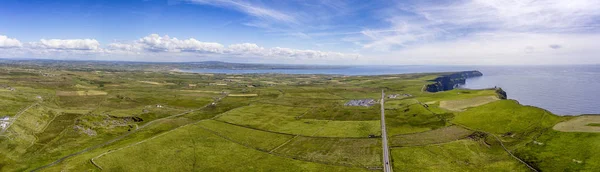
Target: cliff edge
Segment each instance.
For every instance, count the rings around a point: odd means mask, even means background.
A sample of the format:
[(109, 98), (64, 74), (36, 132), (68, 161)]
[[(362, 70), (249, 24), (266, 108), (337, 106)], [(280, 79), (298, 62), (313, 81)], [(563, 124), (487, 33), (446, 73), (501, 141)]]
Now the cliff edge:
[(435, 82), (436, 83), (429, 84), (424, 87), (424, 91), (433, 92), (452, 90), (460, 85), (465, 84), (467, 78), (482, 76), (484, 75), (480, 72), (475, 70), (476, 71), (467, 71), (452, 73), (451, 74), (443, 75), (431, 81)]

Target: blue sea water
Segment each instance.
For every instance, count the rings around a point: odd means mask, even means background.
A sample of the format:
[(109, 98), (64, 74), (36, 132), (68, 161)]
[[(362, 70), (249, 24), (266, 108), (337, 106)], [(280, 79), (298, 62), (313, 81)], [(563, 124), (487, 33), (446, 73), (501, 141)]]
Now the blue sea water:
[(436, 72), (449, 72), (454, 71), (477, 70), (481, 71), (485, 76), (468, 79), (466, 83), (463, 87), (472, 89), (487, 88), (498, 86), (503, 88), (507, 93), (509, 98), (517, 100), (522, 104), (540, 107), (559, 115), (600, 114), (600, 65), (571, 65), (567, 66), (355, 66), (343, 68), (329, 69), (280, 69), (244, 70), (222, 69), (202, 69), (188, 70), (183, 72), (206, 73), (226, 73), (230, 74), (253, 73), (272, 73), (295, 74), (330, 74), (353, 75), (373, 75)]
[(517, 100), (522, 104), (540, 107), (559, 115), (599, 114), (600, 114), (600, 65), (573, 65), (569, 66), (505, 66), (483, 67), (477, 68), (485, 76), (468, 79), (466, 83), (463, 87), (477, 89), (498, 86), (504, 89), (507, 93), (509, 98)]

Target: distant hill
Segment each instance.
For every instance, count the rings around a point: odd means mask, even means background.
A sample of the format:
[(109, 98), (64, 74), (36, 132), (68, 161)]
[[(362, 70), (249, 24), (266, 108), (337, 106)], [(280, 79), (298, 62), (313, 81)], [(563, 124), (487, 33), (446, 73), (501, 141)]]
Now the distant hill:
[(266, 64), (244, 63), (234, 63), (218, 61), (185, 62), (142, 62), (120, 61), (107, 61), (79, 60), (61, 60), (39, 59), (0, 59), (0, 66), (21, 66), (44, 67), (68, 70), (81, 70), (85, 71), (98, 70), (112, 70), (121, 71), (140, 70), (163, 71), (182, 69), (184, 70), (189, 69), (238, 69), (242, 70), (263, 69), (323, 69), (344, 68), (344, 66), (324, 65), (301, 65), (279, 64)]

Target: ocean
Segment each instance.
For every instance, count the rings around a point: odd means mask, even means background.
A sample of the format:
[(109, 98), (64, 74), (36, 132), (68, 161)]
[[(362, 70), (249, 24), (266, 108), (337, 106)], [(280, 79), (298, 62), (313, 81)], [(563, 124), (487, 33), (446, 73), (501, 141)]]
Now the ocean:
[(329, 74), (352, 75), (376, 75), (433, 72), (446, 72), (472, 70), (479, 70), (485, 76), (467, 79), (466, 84), (461, 87), (473, 89), (488, 88), (496, 86), (501, 87), (507, 92), (509, 99), (514, 99), (525, 105), (530, 105), (540, 107), (559, 115), (600, 114), (600, 65), (527, 66), (419, 66), (354, 66), (342, 68), (328, 69), (268, 69), (254, 70), (220, 69), (202, 69), (186, 70), (183, 72), (206, 73), (226, 73), (231, 74), (254, 73), (311, 74)]

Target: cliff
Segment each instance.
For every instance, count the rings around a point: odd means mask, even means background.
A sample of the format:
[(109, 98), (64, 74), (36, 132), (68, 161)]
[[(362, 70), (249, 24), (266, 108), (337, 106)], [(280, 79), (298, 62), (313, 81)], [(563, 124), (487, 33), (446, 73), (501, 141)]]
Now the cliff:
[(460, 72), (452, 73), (447, 75), (443, 75), (431, 81), (436, 82), (425, 86), (424, 91), (433, 92), (444, 91), (451, 90), (457, 87), (458, 85), (465, 84), (466, 79), (468, 78), (481, 76), (483, 75), (481, 72), (477, 71), (462, 71), (464, 72)]
[(498, 87), (495, 92), (496, 92), (498, 98), (501, 99), (507, 99), (507, 94), (503, 89)]

